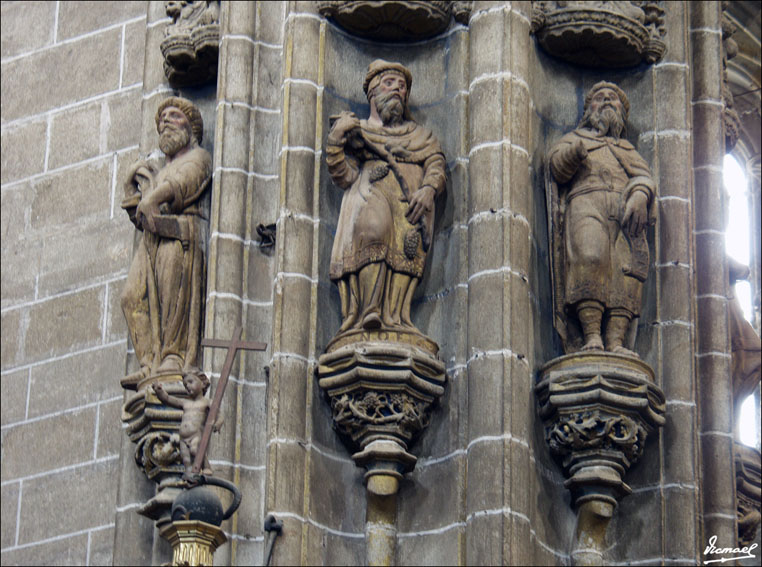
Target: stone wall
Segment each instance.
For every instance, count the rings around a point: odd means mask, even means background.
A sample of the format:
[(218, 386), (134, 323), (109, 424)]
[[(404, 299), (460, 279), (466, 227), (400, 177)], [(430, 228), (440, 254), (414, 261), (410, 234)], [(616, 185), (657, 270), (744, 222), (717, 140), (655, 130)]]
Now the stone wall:
[(124, 372), (126, 329), (118, 302), (131, 255), (133, 227), (120, 209), (122, 172), (137, 156), (139, 133), (133, 122), (140, 112), (146, 23), (146, 2), (2, 2), (2, 563), (7, 564), (110, 564), (114, 537), (116, 477), (122, 432), (120, 418), (122, 395), (118, 380)]

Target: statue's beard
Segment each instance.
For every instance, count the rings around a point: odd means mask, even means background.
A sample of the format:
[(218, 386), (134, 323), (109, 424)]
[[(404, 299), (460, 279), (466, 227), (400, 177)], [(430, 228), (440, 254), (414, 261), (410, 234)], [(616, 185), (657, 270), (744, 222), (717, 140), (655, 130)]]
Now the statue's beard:
[(588, 110), (583, 117), (582, 122), (582, 127), (590, 127), (596, 130), (600, 136), (610, 136), (618, 139), (621, 135), (624, 129), (625, 124), (622, 115), (611, 107), (607, 106), (595, 112)]
[(403, 122), (404, 112), (404, 106), (398, 95), (392, 91), (388, 93), (381, 93), (376, 95), (375, 100), (376, 107), (380, 118), (385, 126), (395, 126), (399, 125)]
[(159, 143), (159, 147), (164, 154), (168, 156), (173, 156), (188, 145), (190, 142), (190, 135), (186, 129), (177, 127), (167, 124), (161, 133)]

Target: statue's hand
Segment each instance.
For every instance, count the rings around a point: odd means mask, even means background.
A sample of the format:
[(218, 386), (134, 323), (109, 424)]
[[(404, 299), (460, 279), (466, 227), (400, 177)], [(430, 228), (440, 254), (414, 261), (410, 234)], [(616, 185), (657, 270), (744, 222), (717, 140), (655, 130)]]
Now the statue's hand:
[(582, 139), (577, 138), (573, 145), (574, 153), (576, 157), (578, 162), (580, 163), (588, 157), (588, 152), (584, 145), (584, 143)]
[(353, 112), (347, 111), (342, 111), (338, 116), (331, 129), (330, 135), (333, 139), (338, 140), (344, 139), (349, 132), (354, 129), (360, 127), (360, 121)]
[(623, 229), (626, 230), (630, 237), (635, 237), (639, 235), (647, 225), (647, 205), (648, 199), (646, 194), (639, 190), (632, 193), (626, 203), (622, 224)]
[(416, 224), (423, 215), (433, 209), (435, 194), (435, 190), (431, 187), (427, 185), (420, 188), (415, 192), (410, 200), (410, 203), (406, 215), (407, 220), (412, 224)]
[(148, 229), (151, 233), (156, 233), (155, 218), (160, 214), (159, 205), (155, 203), (149, 198), (144, 198), (139, 202), (137, 209), (136, 216), (142, 226)]

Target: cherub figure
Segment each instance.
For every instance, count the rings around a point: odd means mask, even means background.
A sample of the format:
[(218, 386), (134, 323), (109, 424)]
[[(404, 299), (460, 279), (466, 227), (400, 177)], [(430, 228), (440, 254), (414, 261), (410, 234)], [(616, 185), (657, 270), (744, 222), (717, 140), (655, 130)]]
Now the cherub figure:
[[(207, 376), (197, 369), (193, 369), (183, 374), (183, 384), (189, 396), (189, 399), (179, 398), (168, 394), (160, 383), (154, 384), (153, 389), (156, 395), (163, 403), (184, 410), (178, 434), (173, 435), (173, 441), (178, 444), (185, 470), (183, 478), (187, 480), (191, 474), (193, 463), (196, 458), (211, 404), (205, 395), (210, 386), (210, 382)], [(204, 454), (202, 473), (211, 476), (212, 472), (207, 456)], [(218, 433), (224, 421), (223, 416), (219, 414), (213, 426), (213, 431)]]

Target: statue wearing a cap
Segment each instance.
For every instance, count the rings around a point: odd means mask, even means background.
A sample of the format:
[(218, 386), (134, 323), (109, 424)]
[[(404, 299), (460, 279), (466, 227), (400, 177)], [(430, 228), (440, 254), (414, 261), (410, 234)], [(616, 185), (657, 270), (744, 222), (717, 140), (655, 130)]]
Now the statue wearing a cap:
[(370, 64), (363, 87), (370, 104), (370, 117), (360, 121), (353, 113), (345, 111), (336, 116), (326, 142), (326, 162), (332, 179), (344, 192), (331, 258), (330, 277), (339, 286), (343, 321), (337, 337), (347, 332), (383, 329), (407, 331), (418, 334), (410, 319), (411, 300), (422, 273), (432, 237), (435, 199), (445, 188), (445, 158), (438, 142), (430, 130), (412, 121), (407, 104), (412, 78), (410, 71), (401, 64), (378, 60)]
[(654, 221), (656, 187), (646, 162), (626, 139), (622, 138), (630, 106), (626, 94), (615, 84), (600, 81), (586, 94), (584, 114), (578, 128), (562, 137), (549, 153), (549, 167), (552, 181), (549, 187), (549, 212), (552, 216), (553, 271), (555, 322), (567, 352), (582, 350), (603, 350), (637, 357), (626, 345), (632, 320), (640, 315), (642, 287), (648, 273), (649, 257), (645, 228)]
[(190, 101), (177, 97), (171, 97), (161, 102), (155, 117), (160, 148), (167, 158), (164, 167), (157, 169), (149, 160), (140, 160), (129, 171), (122, 205), (137, 228), (143, 232), (142, 240), (135, 253), (122, 296), (121, 302), (140, 370), (122, 380), (123, 387), (135, 389), (142, 379), (152, 375), (179, 373), (197, 365), (201, 329), (206, 271), (204, 252), (205, 214), (202, 209), (201, 200), (212, 176), (212, 162), (210, 154), (199, 145), (203, 135), (203, 122), (199, 109)]

